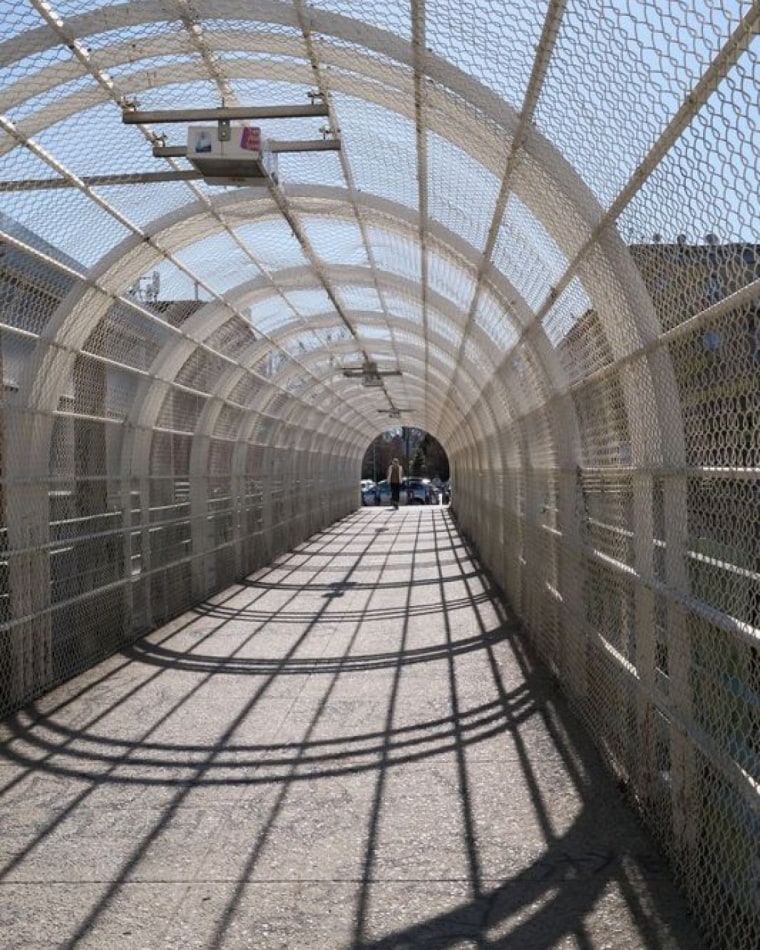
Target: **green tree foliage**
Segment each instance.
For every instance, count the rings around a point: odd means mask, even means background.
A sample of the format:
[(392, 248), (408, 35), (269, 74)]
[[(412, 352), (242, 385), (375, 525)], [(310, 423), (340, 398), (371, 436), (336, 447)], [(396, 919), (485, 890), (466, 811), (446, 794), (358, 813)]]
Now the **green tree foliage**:
[(420, 448), (423, 453), (425, 458), (426, 468), (425, 475), (432, 478), (438, 477), (443, 481), (448, 481), (450, 474), (448, 457), (445, 451), (437, 439), (428, 433), (424, 433), (424, 436), (420, 444)]

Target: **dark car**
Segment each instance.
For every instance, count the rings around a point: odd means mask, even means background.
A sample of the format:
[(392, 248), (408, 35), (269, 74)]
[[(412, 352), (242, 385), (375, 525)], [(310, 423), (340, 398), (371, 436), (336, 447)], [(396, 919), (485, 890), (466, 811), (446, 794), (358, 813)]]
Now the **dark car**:
[[(436, 486), (428, 479), (409, 475), (402, 480), (400, 495), (400, 504), (440, 504), (440, 493)], [(363, 505), (370, 505), (378, 504), (382, 505), (389, 504), (391, 499), (391, 492), (390, 483), (385, 479), (378, 482), (372, 488), (362, 489)]]
[(405, 493), (408, 503), (427, 504), (438, 503), (439, 499), (437, 489), (429, 479), (415, 476), (408, 476), (403, 480), (402, 497)]
[(372, 487), (362, 490), (363, 505), (385, 504), (390, 502), (391, 494), (390, 485), (387, 480), (383, 480), (372, 484)]

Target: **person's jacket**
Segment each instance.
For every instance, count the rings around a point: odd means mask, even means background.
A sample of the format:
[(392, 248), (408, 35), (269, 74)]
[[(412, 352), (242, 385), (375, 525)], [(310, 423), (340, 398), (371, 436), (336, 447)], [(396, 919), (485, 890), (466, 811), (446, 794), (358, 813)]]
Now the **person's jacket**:
[(403, 469), (401, 465), (394, 466), (392, 462), (389, 467), (387, 475), (387, 479), (389, 483), (393, 483), (395, 480), (391, 477), (395, 467), (398, 473), (398, 483), (401, 484), (403, 480)]

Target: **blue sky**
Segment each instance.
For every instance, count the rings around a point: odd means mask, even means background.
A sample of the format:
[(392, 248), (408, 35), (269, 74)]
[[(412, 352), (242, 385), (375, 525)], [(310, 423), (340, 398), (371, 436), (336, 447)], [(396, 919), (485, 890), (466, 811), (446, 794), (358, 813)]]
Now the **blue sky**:
[[(603, 205), (609, 204), (656, 139), (749, 4), (749, 0), (700, 0), (695, 4), (661, 0), (653, 4), (624, 0), (607, 3), (569, 0), (535, 119), (538, 126), (582, 175)], [(758, 240), (758, 57), (759, 37), (624, 212), (619, 229), (631, 243), (649, 239), (656, 231), (669, 241), (682, 232), (697, 242), (709, 230), (725, 240)], [(532, 0), (514, 0), (507, 16), (501, 0), (467, 4), (428, 1), (426, 7), (429, 48), (467, 71), (518, 106), (525, 89), (545, 6)], [(411, 120), (345, 95), (336, 95), (335, 104), (357, 186), (413, 208), (417, 202), (415, 130)], [(70, 190), (0, 195), (1, 209), (87, 267), (128, 231), (80, 193)], [(105, 103), (35, 134), (35, 141), (78, 174), (156, 169), (156, 163), (138, 130), (120, 125), (113, 104)], [(429, 213), (477, 247), (482, 247), (498, 184), (487, 171), (440, 135), (428, 135), (430, 190)], [(140, 226), (188, 200), (183, 185), (104, 188), (106, 199)], [(376, 7), (344, 0), (314, 4), (351, 17), (374, 17), (375, 23), (409, 36), (409, 19), (404, 4)], [(283, 180), (344, 184), (337, 155), (326, 155), (309, 162), (302, 157), (283, 161)], [(339, 249), (360, 248), (356, 230), (344, 224), (333, 227), (332, 253), (329, 221), (315, 219), (308, 227), (315, 244), (329, 260)], [(0, 175), (5, 179), (49, 177), (52, 171), (40, 160), (18, 147), (0, 158)], [(37, 13), (15, 0), (0, 0), (0, 39), (13, 37), (41, 22)], [(146, 93), (144, 108), (188, 96), (211, 101), (215, 93), (211, 84), (186, 84)], [(20, 71), (0, 70), (0, 82), (68, 60), (70, 52), (61, 47), (26, 57)], [(242, 97), (292, 98), (286, 83), (238, 83)], [(532, 227), (537, 254), (551, 273), (556, 254), (546, 231)], [(164, 265), (164, 293), (186, 295), (190, 284), (172, 265)], [(91, 0), (66, 0), (53, 6), (61, 15), (68, 16), (102, 5)], [(282, 263), (292, 262), (292, 250), (283, 239), (281, 245), (265, 243), (264, 266), (277, 268), (280, 258), (268, 249), (282, 247)], [(235, 253), (228, 254), (217, 280), (221, 290), (235, 283)], [(76, 93), (82, 83), (75, 80), (43, 101), (52, 104), (62, 92)], [(456, 298), (462, 278), (451, 272), (447, 283)], [(392, 148), (392, 174), (381, 153), (384, 142)], [(7, 113), (12, 120), (21, 121), (29, 111), (27, 107)], [(444, 286), (442, 272), (431, 273)]]

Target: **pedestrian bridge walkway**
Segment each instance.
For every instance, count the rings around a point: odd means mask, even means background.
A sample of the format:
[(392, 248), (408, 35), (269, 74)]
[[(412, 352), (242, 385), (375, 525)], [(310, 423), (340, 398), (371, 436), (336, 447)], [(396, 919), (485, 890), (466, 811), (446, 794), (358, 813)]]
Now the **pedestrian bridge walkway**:
[[(760, 212), (758, 198), (760, 0), (408, 0), (0, 0), (0, 724), (9, 729), (3, 768), (0, 945), (121, 945), (372, 946), (657, 947), (695, 939), (668, 935), (670, 898), (648, 843), (616, 809), (621, 792), (600, 776), (561, 712), (560, 693), (664, 853), (704, 937), (715, 950), (760, 948)], [(364, 453), (378, 435), (404, 468), (440, 474), (417, 438), (438, 440), (453, 484), (452, 510), (357, 511)], [(452, 517), (512, 610), (504, 615), (455, 536)], [(514, 618), (551, 681), (535, 673), (507, 616)]]
[(459, 533), (449, 508), (363, 508), (5, 720), (0, 770), (0, 928), (3, 947), (192, 948), (467, 948), (581, 948), (585, 950), (701, 947), (662, 859), (565, 705), (551, 677), (535, 663), (517, 624)]

